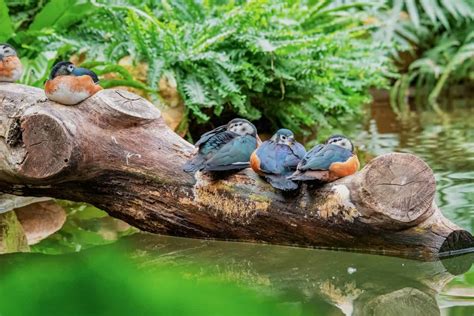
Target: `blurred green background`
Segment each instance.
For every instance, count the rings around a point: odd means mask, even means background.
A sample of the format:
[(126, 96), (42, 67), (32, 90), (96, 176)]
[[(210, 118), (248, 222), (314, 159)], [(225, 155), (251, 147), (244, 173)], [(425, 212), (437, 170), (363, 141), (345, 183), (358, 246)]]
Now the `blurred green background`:
[(474, 3), (467, 0), (404, 0), (386, 1), (320, 0), (196, 1), (192, 0), (154, 1), (118, 0), (114, 1), (64, 0), (39, 1), (27, 0), (0, 0), (0, 41), (7, 41), (16, 47), (26, 68), (22, 83), (41, 87), (55, 62), (67, 59), (92, 69), (101, 76), (101, 85), (105, 87), (125, 86), (165, 108), (171, 125), (181, 134), (193, 139), (206, 129), (239, 115), (255, 121), (262, 132), (270, 133), (277, 127), (287, 127), (306, 137), (343, 125), (344, 119), (354, 117), (371, 98), (369, 88), (392, 88), (391, 100), (397, 114), (402, 115), (407, 112), (407, 97), (416, 97), (421, 104), (428, 104), (439, 112), (438, 99), (447, 86), (473, 82), (474, 35), (472, 26)]
[[(354, 1), (350, 0), (252, 1), (176, 1), (0, 0), (0, 42), (8, 42), (16, 48), (25, 68), (21, 83), (42, 87), (52, 65), (59, 60), (69, 60), (98, 72), (103, 87), (122, 87), (144, 96), (161, 109), (169, 125), (189, 140), (196, 139), (204, 131), (239, 115), (251, 119), (263, 134), (271, 134), (277, 126), (291, 128), (308, 147), (332, 133), (342, 132), (353, 138), (363, 163), (382, 153), (394, 151), (413, 153), (424, 159), (433, 169), (438, 183), (436, 200), (445, 215), (467, 230), (474, 232), (474, 142), (472, 85), (474, 77), (474, 2), (469, 0), (442, 0)], [(67, 220), (58, 232), (30, 247), (30, 253), (0, 256), (0, 315), (92, 315), (162, 314), (168, 315), (474, 315), (474, 269), (469, 269), (472, 258), (460, 257), (446, 267), (440, 262), (426, 263), (367, 255), (283, 247), (199, 241), (146, 235), (92, 206), (64, 201), (55, 201), (67, 213)], [(28, 248), (17, 248), (26, 241), (20, 239), (9, 251)]]

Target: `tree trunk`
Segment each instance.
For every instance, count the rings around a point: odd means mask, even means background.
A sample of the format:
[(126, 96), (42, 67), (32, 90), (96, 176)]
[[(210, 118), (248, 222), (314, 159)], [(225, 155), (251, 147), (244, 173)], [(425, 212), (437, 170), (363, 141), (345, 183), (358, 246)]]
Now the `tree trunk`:
[(77, 106), (63, 106), (47, 100), (42, 90), (16, 84), (2, 83), (0, 89), (0, 192), (25, 196), (46, 196), (88, 202), (145, 231), (176, 236), (260, 242), (298, 246), (338, 248), (428, 259), (433, 259), (440, 254), (473, 247), (473, 237), (446, 219), (434, 203), (435, 181), (432, 171), (423, 161), (413, 155), (392, 153), (376, 158), (357, 174), (320, 187), (303, 186), (297, 194), (284, 194), (273, 189), (249, 169), (219, 179), (200, 173), (194, 177), (182, 171), (182, 165), (190, 157), (193, 147), (169, 129), (154, 106), (142, 98), (123, 90), (104, 90)]

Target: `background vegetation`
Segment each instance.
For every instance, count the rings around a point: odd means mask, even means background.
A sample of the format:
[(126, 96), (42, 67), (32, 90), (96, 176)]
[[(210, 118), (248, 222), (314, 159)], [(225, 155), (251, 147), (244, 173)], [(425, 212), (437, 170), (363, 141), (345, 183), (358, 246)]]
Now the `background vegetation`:
[(313, 134), (317, 129), (341, 126), (346, 118), (355, 116), (362, 105), (370, 100), (369, 88), (394, 86), (392, 98), (397, 113), (406, 109), (411, 86), (415, 86), (420, 98), (429, 98), (435, 109), (437, 98), (447, 83), (473, 83), (474, 34), (472, 30), (474, 4), (467, 0), (448, 1), (444, 0), (394, 0), (362, 2), (351, 0), (288, 0), (225, 1), (215, 0), (200, 2), (191, 0), (159, 1), (113, 0), (109, 1), (51, 0), (0, 0), (0, 41), (7, 41), (16, 47), (26, 67), (23, 83), (42, 87), (52, 65), (58, 60), (69, 59), (92, 69), (101, 75), (101, 84), (105, 87), (126, 86), (155, 102), (171, 107), (173, 126), (182, 134), (193, 136), (234, 116), (241, 116), (257, 122), (258, 127), (269, 133), (277, 126), (285, 126), (305, 135)]
[(351, 14), (346, 10), (359, 4), (330, 6), (330, 1), (283, 1), (268, 0), (223, 4), (211, 0), (200, 4), (188, 0), (137, 2), (99, 2), (54, 0), (46, 2), (6, 1), (11, 19), (2, 19), (4, 34), (2, 40), (8, 40), (18, 48), (27, 70), (22, 82), (41, 87), (52, 64), (58, 60), (74, 57), (74, 61), (83, 63), (103, 76), (102, 85), (108, 87), (125, 85), (137, 89), (151, 99), (160, 98), (173, 106), (185, 105), (179, 130), (186, 131), (189, 123), (202, 123), (223, 115), (222, 121), (236, 115), (253, 120), (262, 119), (264, 125), (285, 126), (300, 132), (313, 130), (318, 126), (336, 125), (342, 117), (355, 113), (360, 106), (369, 100), (368, 88), (374, 86), (381, 87), (387, 85), (388, 61), (384, 54), (384, 47), (371, 40), (368, 27), (363, 24), (362, 14)]

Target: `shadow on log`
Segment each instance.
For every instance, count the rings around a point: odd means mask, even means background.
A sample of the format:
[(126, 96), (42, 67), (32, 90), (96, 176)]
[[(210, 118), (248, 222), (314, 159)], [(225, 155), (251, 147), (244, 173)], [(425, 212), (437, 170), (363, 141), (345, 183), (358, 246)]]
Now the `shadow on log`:
[(145, 231), (176, 236), (246, 241), (299, 246), (335, 248), (425, 259), (434, 259), (443, 253), (457, 253), (473, 246), (473, 236), (444, 218), (434, 202), (435, 182), (432, 170), (421, 160), (413, 155), (392, 153), (374, 159), (358, 173), (322, 187), (303, 186), (299, 193), (292, 196), (282, 195), (248, 169), (222, 180), (214, 180), (199, 172), (195, 177), (182, 172), (182, 166), (194, 148), (166, 126), (157, 109), (144, 99), (123, 90), (103, 90), (76, 107), (67, 107), (46, 100), (42, 90), (16, 84), (0, 84), (0, 192), (26, 196), (46, 196), (88, 202)]

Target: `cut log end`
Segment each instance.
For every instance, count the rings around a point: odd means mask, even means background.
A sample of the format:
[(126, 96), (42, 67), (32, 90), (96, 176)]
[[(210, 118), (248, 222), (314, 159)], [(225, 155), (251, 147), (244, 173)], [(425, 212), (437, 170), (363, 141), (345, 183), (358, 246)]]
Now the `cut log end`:
[(404, 226), (411, 226), (422, 221), (427, 218), (430, 214), (436, 190), (436, 185), (434, 175), (430, 167), (421, 159), (411, 154), (391, 153), (379, 157), (369, 162), (362, 172), (364, 176), (362, 182), (359, 192), (362, 200), (366, 207), (379, 215), (387, 217), (395, 223)]
[(24, 117), (21, 125), (22, 135), (22, 141), (26, 150), (24, 160), (20, 165), (20, 170), (23, 176), (34, 179), (43, 179), (55, 175), (68, 166), (68, 162), (70, 161), (73, 149), (73, 144), (65, 128), (62, 123), (51, 116), (40, 114), (35, 114)]

